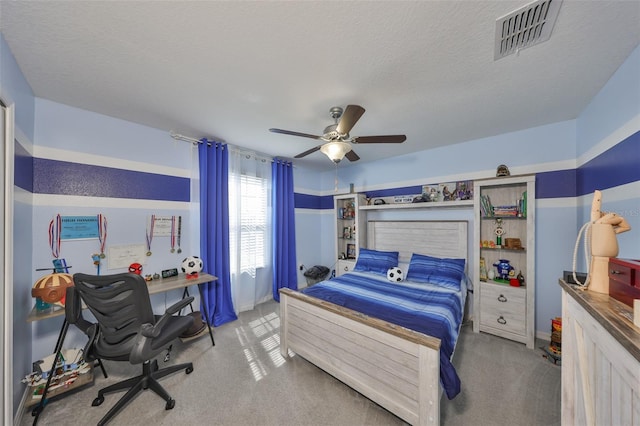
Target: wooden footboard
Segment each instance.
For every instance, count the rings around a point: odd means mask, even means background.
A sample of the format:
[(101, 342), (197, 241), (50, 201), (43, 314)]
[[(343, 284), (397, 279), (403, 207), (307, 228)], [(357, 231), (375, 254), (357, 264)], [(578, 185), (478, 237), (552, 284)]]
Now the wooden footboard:
[(439, 374), (439, 359), (440, 339), (409, 330), (303, 294), (289, 289), (280, 289), (281, 314), (280, 346), (283, 357), (289, 357), (289, 350), (301, 356), (412, 425), (439, 425), (439, 399), (440, 395)]

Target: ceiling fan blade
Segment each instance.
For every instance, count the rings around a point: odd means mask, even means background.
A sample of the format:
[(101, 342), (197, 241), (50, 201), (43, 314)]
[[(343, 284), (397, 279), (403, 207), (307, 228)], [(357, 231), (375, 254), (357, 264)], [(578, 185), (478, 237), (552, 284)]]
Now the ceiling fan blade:
[(294, 158), (302, 158), (306, 156), (319, 150), (321, 150), (320, 149), (322, 145), (319, 145), (295, 156)]
[(345, 155), (347, 159), (353, 162), (358, 160), (361, 158), (352, 150), (345, 154)]
[(337, 126), (336, 131), (341, 134), (348, 134), (356, 123), (358, 121), (365, 111), (365, 109), (360, 106), (356, 105), (348, 105), (345, 110)]
[(296, 136), (311, 138), (320, 140), (321, 138), (320, 136), (312, 135), (304, 133), (297, 132), (286, 130), (274, 128), (270, 128), (269, 130), (270, 132), (282, 134)]
[(355, 143), (403, 143), (406, 139), (406, 135), (387, 135), (385, 136), (369, 136), (359, 137), (353, 138), (352, 142)]

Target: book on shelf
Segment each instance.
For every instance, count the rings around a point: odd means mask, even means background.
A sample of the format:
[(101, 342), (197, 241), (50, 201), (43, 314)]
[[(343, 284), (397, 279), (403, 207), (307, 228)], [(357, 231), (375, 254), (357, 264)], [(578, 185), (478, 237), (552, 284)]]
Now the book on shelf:
[(482, 216), (489, 217), (494, 215), (493, 208), (490, 198), (488, 195), (481, 195), (480, 200), (480, 204)]

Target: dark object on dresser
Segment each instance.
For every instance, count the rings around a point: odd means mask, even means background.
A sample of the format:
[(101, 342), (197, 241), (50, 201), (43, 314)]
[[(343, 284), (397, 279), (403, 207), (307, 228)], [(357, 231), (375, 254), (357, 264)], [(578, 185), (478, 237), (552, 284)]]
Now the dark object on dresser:
[(633, 299), (640, 299), (640, 261), (628, 259), (610, 258), (608, 271), (609, 279), (609, 295), (619, 301), (633, 307)]

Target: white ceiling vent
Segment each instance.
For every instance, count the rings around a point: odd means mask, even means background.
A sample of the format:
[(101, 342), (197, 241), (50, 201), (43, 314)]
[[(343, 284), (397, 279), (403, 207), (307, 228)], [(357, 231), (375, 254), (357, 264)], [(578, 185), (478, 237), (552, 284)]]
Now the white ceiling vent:
[(496, 20), (495, 48), (494, 61), (517, 52), (520, 50), (548, 40), (550, 36), (557, 17), (562, 0), (537, 0), (522, 7)]

